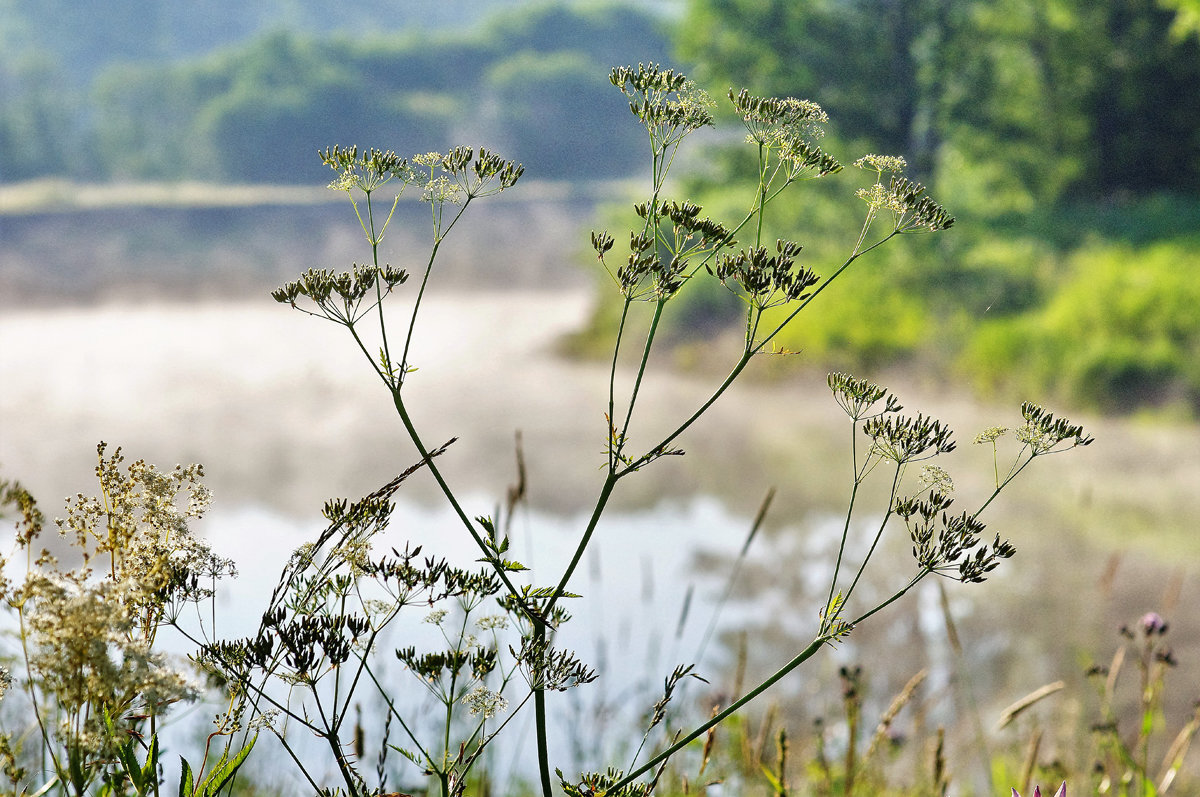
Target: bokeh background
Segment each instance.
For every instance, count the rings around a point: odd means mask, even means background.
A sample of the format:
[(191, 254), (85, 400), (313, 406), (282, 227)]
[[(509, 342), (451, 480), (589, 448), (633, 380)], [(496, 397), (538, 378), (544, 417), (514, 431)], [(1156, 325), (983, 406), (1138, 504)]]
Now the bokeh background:
[[(310, 267), (343, 269), (370, 256), (344, 195), (330, 191), (316, 151), (332, 144), (375, 146), (407, 154), (482, 144), (526, 165), (521, 185), (472, 211), (443, 252), (418, 340), (413, 412), (432, 438), (461, 437), (445, 467), (483, 515), (514, 476), (514, 432), (521, 430), (530, 494), (521, 543), (529, 560), (554, 562), (598, 486), (604, 439), (605, 348), (613, 333), (616, 292), (586, 251), (589, 229), (620, 229), (646, 176), (646, 137), (607, 78), (611, 66), (661, 61), (689, 74), (718, 100), (718, 125), (688, 140), (671, 187), (718, 217), (738, 217), (752, 196), (752, 157), (721, 99), (730, 88), (816, 100), (832, 117), (822, 146), (848, 165), (865, 152), (897, 154), (958, 221), (947, 233), (907, 238), (854, 268), (779, 341), (799, 356), (768, 358), (682, 442), (688, 456), (664, 460), (629, 482), (578, 591), (606, 596), (577, 643), (608, 668), (609, 685), (591, 711), (617, 751), (629, 717), (602, 703), (628, 704), (655, 685), (703, 637), (763, 493), (777, 494), (699, 663), (715, 687), (694, 699), (698, 710), (738, 676), (770, 673), (811, 634), (850, 481), (846, 425), (823, 385), (826, 371), (843, 368), (891, 386), (910, 408), (941, 416), (959, 431), (960, 450), (950, 465), (966, 507), (991, 481), (990, 453), (968, 443), (986, 425), (1018, 425), (1018, 404), (1029, 398), (1083, 423), (1098, 441), (1085, 451), (1047, 461), (987, 518), (1020, 552), (985, 586), (934, 588), (889, 611), (770, 698), (793, 729), (799, 760), (814, 754), (812, 721), (823, 717), (836, 738), (842, 698), (836, 668), (861, 664), (873, 717), (919, 668), (933, 673), (896, 737), (897, 758), (922, 762), (936, 726), (948, 727), (963, 783), (987, 788), (978, 750), (1019, 751), (1035, 728), (1048, 733), (1040, 764), (1086, 771), (1095, 686), (1082, 673), (1121, 645), (1117, 629), (1153, 609), (1169, 617), (1177, 661), (1162, 723), (1165, 740), (1185, 724), (1200, 693), (1200, 143), (1200, 5), (1191, 0), (652, 0), (622, 4), (485, 0), (363, 0), (344, 10), (316, 0), (185, 3), (113, 0), (98, 14), (60, 0), (0, 0), (0, 466), (54, 509), (61, 496), (87, 490), (99, 439), (160, 464), (204, 461), (218, 504), (204, 530), (260, 582), (318, 525), (325, 498), (369, 492), (415, 459), (387, 399), (337, 330), (274, 305), (267, 291)], [(738, 300), (716, 284), (690, 286), (675, 303), (639, 430), (650, 436), (699, 403), (736, 357)], [(797, 240), (818, 274), (839, 264), (862, 220), (854, 190), (872, 179), (851, 167), (772, 208), (766, 234)], [(381, 251), (388, 262), (416, 269), (428, 252), (427, 208), (403, 198)], [(396, 533), (418, 539), (455, 533), (430, 484), (413, 482)], [(1058, 678), (1068, 687), (1004, 732), (992, 729), (1000, 708)], [(907, 570), (907, 543), (897, 537), (868, 587), (882, 592)], [(232, 624), (253, 590), (223, 598)], [(574, 740), (570, 753), (581, 757), (595, 741)], [(965, 652), (951, 644), (947, 611)]]

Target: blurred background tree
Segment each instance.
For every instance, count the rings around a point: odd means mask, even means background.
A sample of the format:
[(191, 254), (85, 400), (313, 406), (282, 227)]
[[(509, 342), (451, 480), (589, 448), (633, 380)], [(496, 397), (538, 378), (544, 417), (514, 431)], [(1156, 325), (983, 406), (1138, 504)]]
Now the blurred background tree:
[[(864, 150), (904, 155), (914, 176), (963, 220), (953, 235), (915, 243), (883, 264), (865, 264), (843, 287), (837, 306), (818, 307), (783, 345), (826, 364), (849, 367), (901, 363), (945, 376), (964, 372), (990, 393), (1051, 388), (1060, 400), (1109, 409), (1167, 405), (1191, 412), (1200, 409), (1200, 384), (1192, 364), (1200, 360), (1200, 335), (1192, 322), (1175, 323), (1181, 287), (1164, 273), (1165, 251), (1189, 261), (1198, 244), (1195, 209), (1200, 175), (1200, 38), (1182, 34), (1197, 18), (1195, 0), (948, 0), (812, 0), (796, 3), (755, 0), (690, 0), (677, 36), (678, 51), (704, 86), (721, 93), (729, 86), (761, 86), (773, 94), (815, 98), (830, 113), (833, 150), (849, 160)], [(796, 209), (789, 218), (777, 218), (775, 234), (806, 242), (815, 262), (826, 259), (824, 220), (812, 209)], [(730, 189), (716, 176), (707, 192), (701, 179), (695, 188), (713, 202)], [(1016, 379), (998, 380), (996, 372), (1018, 374)]]

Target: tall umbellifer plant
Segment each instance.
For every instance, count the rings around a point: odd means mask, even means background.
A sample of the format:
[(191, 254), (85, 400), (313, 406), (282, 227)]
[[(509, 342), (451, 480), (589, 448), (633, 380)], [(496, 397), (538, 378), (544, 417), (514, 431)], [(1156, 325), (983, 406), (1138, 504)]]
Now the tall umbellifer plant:
[[(462, 793), (471, 767), (512, 716), (528, 704), (534, 715), (540, 791), (547, 797), (554, 792), (547, 742), (547, 704), (553, 692), (587, 683), (595, 674), (571, 653), (554, 647), (555, 634), (570, 618), (564, 607), (578, 565), (617, 486), (663, 456), (678, 455), (682, 436), (733, 384), (754, 357), (769, 350), (777, 335), (857, 261), (900, 236), (947, 230), (954, 219), (902, 173), (902, 158), (867, 155), (856, 163), (874, 179), (856, 193), (866, 203), (861, 227), (843, 259), (824, 274), (802, 262), (799, 242), (764, 240), (763, 223), (770, 206), (805, 181), (838, 173), (843, 166), (817, 145), (826, 115), (810, 101), (756, 97), (744, 91), (728, 94), (757, 158), (757, 184), (740, 219), (716, 221), (691, 202), (669, 196), (667, 179), (685, 138), (713, 122), (711, 99), (682, 75), (653, 65), (614, 69), (611, 79), (649, 135), (650, 193), (634, 207), (641, 223), (628, 234), (628, 253), (618, 254), (614, 235), (594, 231), (592, 245), (623, 299), (612, 354), (608, 391), (596, 413), (606, 445), (598, 492), (569, 563), (561, 573), (537, 577), (509, 556), (509, 539), (500, 518), (472, 517), (463, 507), (439, 458), (449, 444), (430, 447), (409, 410), (409, 391), (417, 388), (410, 346), (441, 245), (476, 201), (513, 188), (524, 169), (492, 153), (462, 148), (404, 159), (389, 151), (334, 147), (321, 155), (338, 176), (331, 187), (348, 193), (370, 247), (371, 261), (343, 273), (313, 269), (274, 292), (274, 299), (345, 328), (387, 392), (421, 460), (401, 477), (359, 502), (327, 504), (328, 531), (292, 556), (256, 636), (205, 648), (202, 658), (229, 677), (259, 712), (279, 712), (293, 725), (324, 739), (347, 794), (385, 793), (387, 751), (402, 753), (435, 780), (443, 796)], [(988, 540), (979, 514), (1035, 458), (1092, 442), (1082, 429), (1031, 404), (1024, 405), (1011, 465), (1001, 465), (997, 427), (976, 439), (997, 451), (995, 489), (975, 511), (952, 512), (952, 483), (945, 469), (926, 463), (914, 479), (910, 467), (954, 450), (952, 430), (925, 414), (905, 415), (896, 396), (867, 380), (834, 373), (827, 382), (852, 427), (852, 481), (839, 554), (831, 566), (827, 601), (814, 609), (814, 639), (768, 678), (703, 724), (663, 739), (651, 737), (676, 686), (693, 671), (683, 664), (667, 677), (664, 698), (653, 709), (645, 740), (626, 767), (557, 780), (567, 795), (648, 795), (667, 759), (933, 573), (977, 583), (1015, 550), (998, 536)], [(629, 434), (666, 306), (694, 280), (717, 280), (745, 303), (745, 336), (728, 374), (697, 407), (659, 438), (635, 442)], [(481, 568), (466, 571), (443, 561), (419, 559), (419, 549), (375, 551), (401, 480), (418, 467), (429, 470), (480, 555)], [(407, 326), (391, 328), (383, 307), (408, 279), (407, 271), (379, 261), (379, 246), (403, 190), (419, 191), (431, 210), (432, 245), (410, 300)], [(887, 526), (898, 518), (909, 530), (914, 561), (889, 598), (874, 606), (862, 606), (855, 590)], [(412, 648), (385, 650), (383, 632), (405, 606), (418, 606), (443, 630), (446, 648), (421, 654)], [(853, 566), (846, 552), (861, 486), (870, 475), (891, 480), (888, 505), (878, 514), (868, 552)], [(405, 685), (384, 675), (382, 661), (395, 657), (410, 671), (441, 707), (436, 732), (428, 734), (402, 710), (397, 692)], [(354, 707), (359, 689), (373, 690), (386, 715), (374, 786), (359, 768), (367, 752)], [(622, 350), (638, 326), (646, 331), (629, 391), (617, 390)], [(316, 789), (311, 763), (293, 755)]]

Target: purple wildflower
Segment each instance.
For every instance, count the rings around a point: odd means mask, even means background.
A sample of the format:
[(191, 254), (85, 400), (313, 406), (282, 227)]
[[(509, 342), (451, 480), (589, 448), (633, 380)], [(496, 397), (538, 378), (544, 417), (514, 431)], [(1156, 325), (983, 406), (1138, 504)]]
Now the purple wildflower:
[(1142, 630), (1146, 636), (1151, 636), (1157, 634), (1165, 634), (1168, 629), (1168, 624), (1162, 616), (1155, 612), (1148, 612), (1139, 620)]

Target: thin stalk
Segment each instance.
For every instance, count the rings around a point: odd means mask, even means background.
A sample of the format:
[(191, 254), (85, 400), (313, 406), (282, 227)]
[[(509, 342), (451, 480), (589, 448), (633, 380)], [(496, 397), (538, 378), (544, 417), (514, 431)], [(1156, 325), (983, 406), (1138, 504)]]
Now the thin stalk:
[(544, 681), (546, 626), (540, 619), (534, 619), (534, 650), (542, 650), (543, 661), (537, 663), (537, 678), (534, 688), (534, 703), (536, 738), (539, 774), (543, 797), (552, 797), (553, 791), (550, 778)]
[(978, 509), (975, 514), (977, 515), (981, 514), (1010, 482), (1011, 482), (1032, 462), (1036, 455), (1032, 455), (1026, 460), (1018, 466), (1015, 464), (1006, 477), (994, 490)]
[(747, 557), (751, 545), (762, 525), (775, 495), (775, 488), (771, 487), (767, 492), (752, 523), (751, 527), (737, 557), (734, 562), (729, 574), (725, 590), (714, 608), (704, 635), (694, 657), (697, 663), (701, 661), (714, 631), (721, 613), (731, 596), (742, 566)]
[(453, 716), (454, 694), (457, 684), (458, 671), (452, 670), (449, 688), (445, 698), (445, 721), (443, 740), (443, 753), (441, 765), (443, 769), (439, 774), (444, 774), (449, 771), (451, 726)]
[(745, 695), (660, 753), (616, 783), (609, 792), (615, 794), (638, 778), (658, 765), (732, 715), (787, 675), (797, 667), (809, 659), (826, 643), (830, 640), (829, 636), (819, 635), (803, 650), (781, 668)]
[(417, 318), (432, 268), (441, 244), (465, 212), (472, 198), (469, 194), (460, 209), (445, 230), (436, 229), (440, 223), (435, 220), (435, 230), (434, 241), (423, 276), (421, 285), (416, 298), (410, 319), (401, 358), (401, 380), (408, 366), (408, 356)]
[(697, 420), (728, 388), (746, 366), (753, 355), (758, 353), (812, 301), (859, 257), (884, 243), (897, 233), (893, 232), (881, 240), (861, 251), (852, 254), (845, 262), (776, 327), (776, 329), (756, 345), (747, 348), (723, 383), (714, 392), (687, 420), (655, 447), (616, 474), (619, 479), (645, 464), (652, 452), (662, 449), (671, 443)]
[[(33, 678), (27, 678), (25, 683), (28, 692), (33, 713), (40, 732), (42, 753), (42, 767), (45, 768), (45, 758), (48, 753), (56, 773), (60, 775), (64, 772), (61, 764), (49, 742), (49, 737), (36, 694)], [(25, 614), (22, 606), (18, 607), (19, 636), (26, 673), (29, 673), (28, 634), (25, 623)], [(31, 551), (27, 550), (27, 571), (31, 566)]]
[[(857, 419), (853, 419), (851, 429), (852, 433), (851, 448), (854, 477), (851, 495), (849, 500), (834, 570), (830, 583), (830, 588), (825, 607), (827, 615), (833, 602), (838, 578), (849, 533), (850, 524), (858, 490), (862, 482), (862, 475), (859, 470), (857, 460)], [(829, 622), (830, 618), (826, 616), (825, 623)]]
[(666, 301), (665, 299), (660, 299), (656, 304), (654, 313), (648, 333), (634, 385), (631, 392), (625, 420), (623, 424), (618, 442), (617, 456), (618, 460), (630, 425), (636, 402), (644, 376), (656, 333)]
[(856, 627), (864, 621), (901, 598), (926, 576), (934, 571), (929, 568), (922, 568), (917, 575), (913, 577), (907, 585), (886, 600), (849, 623), (850, 627)]
[(776, 329), (754, 348), (754, 354), (762, 350), (765, 345), (777, 335), (803, 310), (856, 260), (867, 253), (882, 245), (898, 233), (894, 232), (861, 251), (855, 250), (832, 275), (826, 279), (779, 324)]
[(901, 468), (898, 464), (888, 499), (888, 508), (879, 526), (878, 530), (870, 548), (859, 567), (851, 584), (844, 596), (844, 600), (848, 600), (860, 579), (882, 536), (884, 530), (891, 517), (900, 480)]
[[(346, 691), (345, 699), (341, 707), (341, 714), (345, 715), (349, 713), (350, 705), (358, 685), (363, 673), (366, 668), (366, 659), (362, 656), (358, 656), (359, 664), (356, 668), (348, 689)], [(374, 643), (384, 626), (380, 626), (380, 628), (372, 631), (364, 645), (364, 650), (369, 651), (374, 649)]]
[(764, 152), (764, 144), (761, 140), (758, 144), (759, 174), (759, 189), (756, 199), (758, 217), (755, 242), (756, 247), (761, 245), (766, 203), (767, 186), (766, 181), (766, 158)]
[[(589, 543), (593, 533), (619, 477), (610, 470), (606, 478), (587, 526), (577, 547), (574, 555), (540, 617), (530, 613), (530, 618), (534, 627), (535, 650), (541, 649), (544, 655), (546, 636), (546, 625), (543, 617), (548, 618), (557, 601), (563, 594)], [(545, 691), (541, 683), (535, 683), (534, 706), (539, 772), (544, 797), (552, 797), (548, 748)], [(544, 661), (537, 666), (544, 667)]]
[[(415, 327), (416, 320), (437, 253), (442, 239), (438, 238), (434, 242), (413, 307), (402, 353), (398, 381), (402, 382), (408, 368), (408, 356)], [(382, 307), (379, 312), (382, 314)]]
[[(450, 685), (446, 695), (445, 727), (443, 744), (444, 754), (444, 763), (449, 760), (450, 750), (450, 739), (452, 719), (452, 712), (457, 684), (458, 671), (454, 669), (451, 673)], [(470, 612), (464, 607), (463, 615), (458, 636), (458, 641), (454, 646), (456, 654), (461, 652), (460, 646), (466, 634), (466, 630)]]
[[(464, 777), (475, 761), (482, 753), (484, 749), (507, 725), (526, 704), (533, 693), (532, 692), (524, 697), (521, 701), (505, 718), (495, 730), (485, 736), (479, 743), (474, 751), (467, 758), (464, 763), (463, 770)], [(483, 725), (481, 725), (467, 742), (471, 743), (482, 730)]]
[(379, 694), (383, 699), (388, 709), (389, 714), (396, 719), (420, 754), (432, 765), (432, 758), (405, 722), (401, 714), (396, 709), (393, 701), (372, 670), (367, 666), (366, 671), (374, 684)]
[(608, 403), (608, 412), (607, 416), (609, 428), (606, 432), (609, 439), (609, 447), (608, 456), (610, 473), (615, 469), (617, 461), (615, 451), (616, 442), (615, 437), (616, 432), (614, 415), (615, 411), (615, 383), (619, 352), (625, 326), (632, 300), (626, 297), (624, 301), (614, 347), (609, 380)]
[(752, 348), (754, 335), (757, 328), (757, 322), (755, 319), (755, 311), (758, 310), (758, 317), (761, 318), (761, 309), (756, 307), (752, 300), (748, 300), (747, 314), (746, 319), (745, 348), (749, 349)]
[(327, 717), (319, 699), (314, 701), (317, 710), (321, 720), (325, 727), (323, 732), (319, 734), (326, 740), (333, 754), (339, 772), (346, 784), (350, 795), (354, 795), (356, 790), (349, 763), (345, 759), (338, 736), (338, 728), (340, 724), (337, 716)]
[[(391, 367), (391, 358), (387, 335), (387, 330), (382, 305), (383, 297), (382, 286), (377, 278), (375, 283), (376, 293), (376, 309), (380, 327), (381, 343), (386, 363)], [(372, 250), (372, 262), (375, 267), (379, 267), (378, 247), (382, 237), (382, 229), (378, 236), (376, 235), (370, 193), (367, 193), (367, 208), (370, 227), (369, 239)], [(385, 229), (394, 212), (399, 200), (398, 194), (393, 202), (391, 211), (382, 228)], [(390, 378), (390, 374), (386, 375)]]
[[(428, 467), (448, 501), (488, 562), (493, 562), (495, 557), (474, 527), (473, 523), (463, 509), (424, 445), (405, 407), (401, 393), (397, 387), (392, 390), (395, 407), (409, 435), (420, 455), (427, 463)], [(503, 569), (493, 564), (494, 570), (509, 592), (520, 601), (521, 594)], [(533, 614), (526, 608), (527, 613)]]
[(543, 613), (547, 617), (565, 591), (570, 579), (582, 558), (606, 505), (617, 482), (621, 476), (617, 473), (610, 472), (604, 482), (590, 518), (572, 559), (562, 576), (551, 598), (547, 603)]
[(620, 478), (636, 470), (646, 463), (653, 452), (664, 448), (669, 445), (687, 429), (719, 399), (750, 361), (754, 351), (746, 349), (730, 373), (722, 383), (706, 401), (685, 421), (657, 445), (625, 468), (617, 472), (615, 476)]

